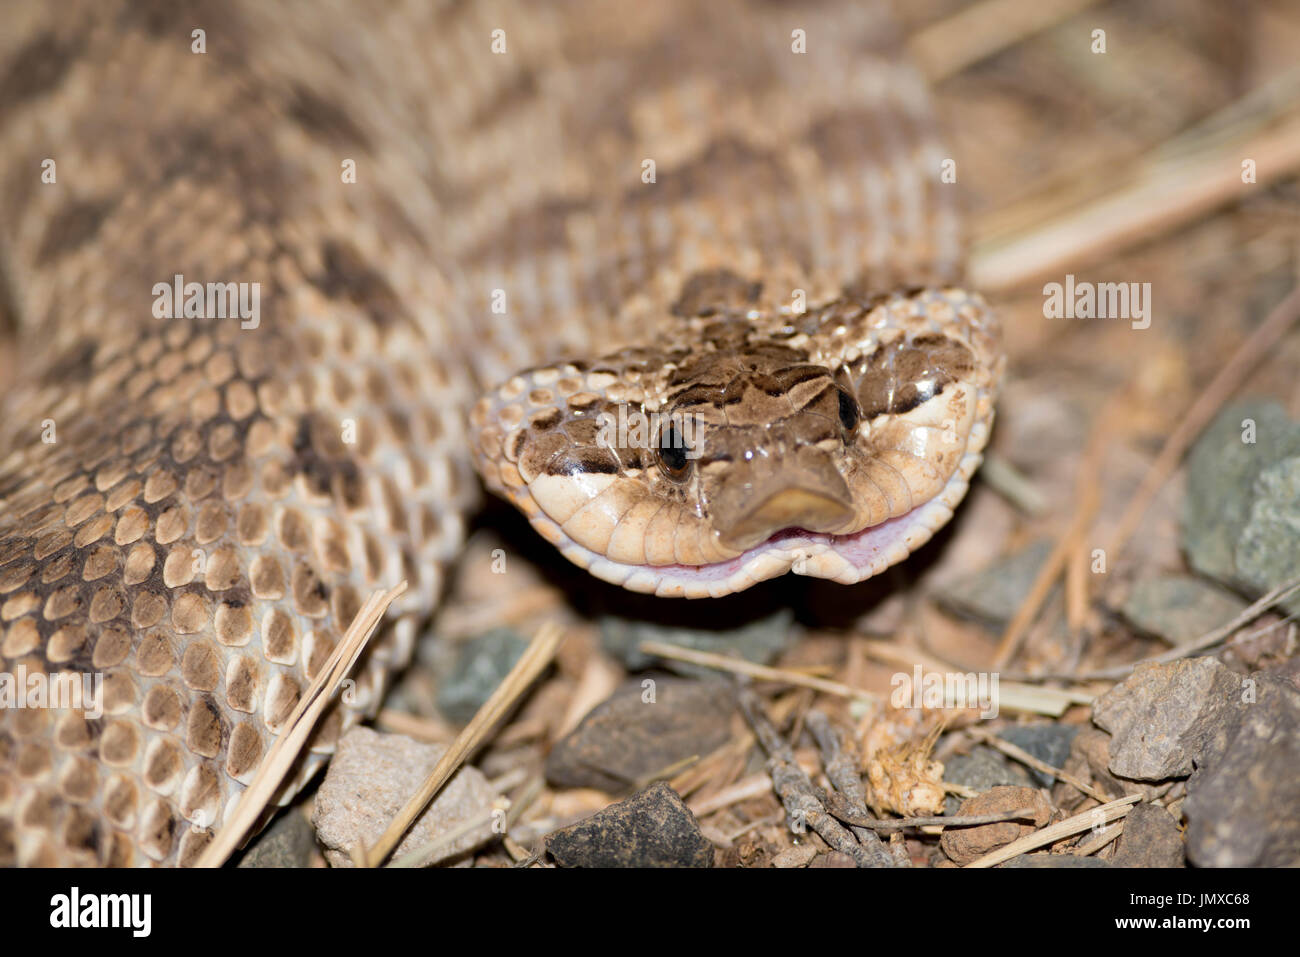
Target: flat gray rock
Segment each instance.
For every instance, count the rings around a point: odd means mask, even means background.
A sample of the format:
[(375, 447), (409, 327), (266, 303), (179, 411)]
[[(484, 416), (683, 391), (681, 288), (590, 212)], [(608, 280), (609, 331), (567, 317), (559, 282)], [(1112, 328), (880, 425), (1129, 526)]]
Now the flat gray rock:
[(938, 599), (941, 605), (955, 614), (974, 619), (997, 628), (1004, 627), (1019, 608), (1052, 549), (1052, 542), (1044, 540), (1032, 544), (970, 575), (962, 577), (944, 588)]
[(1212, 582), (1189, 575), (1168, 575), (1139, 581), (1134, 585), (1122, 609), (1124, 617), (1141, 631), (1158, 636), (1173, 644), (1181, 644), (1192, 640), (1228, 622), (1245, 609), (1247, 603), (1234, 593)]
[[(1240, 578), (1251, 588), (1262, 593), (1294, 580), (1300, 573), (1300, 455), (1282, 460), (1262, 470), (1255, 482), (1247, 520), (1238, 540), (1235, 553), (1236, 565)], [(1294, 595), (1280, 604), (1291, 614), (1300, 614), (1300, 595)]]
[[(353, 866), (348, 851), (360, 841), (372, 847), (399, 809), (412, 797), (446, 750), (446, 745), (421, 743), (402, 735), (381, 733), (362, 726), (350, 730), (341, 740), (317, 794), (312, 820), (327, 860), (333, 866)], [(409, 830), (390, 860), (426, 847), (476, 817), (489, 813), (497, 795), (481, 772), (467, 765), (458, 771)], [(481, 846), (496, 837), (488, 817), (483, 822), (439, 847), (426, 863), (439, 863)]]
[(577, 728), (554, 746), (546, 762), (546, 780), (558, 787), (592, 787), (611, 792), (624, 791), (693, 756), (704, 756), (727, 741), (736, 704), (733, 687), (727, 682), (701, 681), (665, 676), (628, 681), (585, 716)]
[[(1283, 566), (1268, 567), (1265, 557), (1278, 551), (1287, 552), (1286, 537), (1294, 544), (1297, 525), (1286, 532), (1287, 519), (1296, 520), (1300, 506), (1295, 498), (1279, 501), (1277, 496), (1289, 485), (1294, 466), (1285, 468), (1261, 488), (1256, 485), (1262, 474), (1277, 464), (1300, 457), (1300, 426), (1290, 420), (1277, 402), (1250, 399), (1227, 406), (1208, 427), (1189, 454), (1187, 469), (1187, 493), (1183, 503), (1182, 534), (1189, 563), (1200, 573), (1230, 584), (1248, 585), (1262, 591), (1286, 578)], [(1249, 525), (1251, 529), (1249, 541), (1242, 541)]]
[(436, 706), (450, 721), (462, 725), (467, 724), (496, 689), (526, 649), (529, 642), (509, 629), (499, 628), (487, 632), (463, 644), (449, 673), (441, 678), (437, 693)]

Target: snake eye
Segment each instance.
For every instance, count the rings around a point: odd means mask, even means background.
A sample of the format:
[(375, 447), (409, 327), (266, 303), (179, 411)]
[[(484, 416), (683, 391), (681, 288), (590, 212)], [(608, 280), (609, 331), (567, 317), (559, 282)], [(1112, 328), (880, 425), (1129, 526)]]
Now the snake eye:
[(838, 394), (838, 411), (841, 424), (847, 433), (853, 433), (858, 427), (860, 420), (859, 410), (857, 401), (844, 389), (839, 389)]
[(687, 454), (687, 449), (680, 432), (675, 426), (670, 425), (661, 432), (658, 456), (661, 467), (669, 478), (679, 482), (685, 479), (689, 472), (691, 461)]

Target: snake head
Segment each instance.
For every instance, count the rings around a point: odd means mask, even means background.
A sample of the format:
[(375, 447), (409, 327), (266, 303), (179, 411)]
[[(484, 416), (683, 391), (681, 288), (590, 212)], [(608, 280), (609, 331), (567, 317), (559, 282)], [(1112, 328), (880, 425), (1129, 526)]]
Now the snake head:
[(958, 290), (926, 290), (865, 302), (845, 298), (803, 315), (699, 317), (683, 321), (662, 345), (625, 348), (602, 357), (520, 372), (480, 401), (472, 415), (477, 464), (488, 486), (509, 498), (566, 557), (603, 579), (637, 591), (688, 597), (722, 596), (788, 571), (850, 583), (868, 578), (910, 554), (947, 521), (966, 490), (987, 438), (1002, 364), (995, 320), (980, 298)]

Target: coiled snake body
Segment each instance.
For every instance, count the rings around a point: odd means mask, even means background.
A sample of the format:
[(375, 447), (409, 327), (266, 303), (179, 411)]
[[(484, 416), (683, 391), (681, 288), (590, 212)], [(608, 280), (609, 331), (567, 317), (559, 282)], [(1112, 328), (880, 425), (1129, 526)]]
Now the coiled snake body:
[(103, 675), (102, 714), (37, 706), (0, 710), (0, 864), (191, 863), (229, 813), (290, 712), (371, 589), (410, 582), (359, 675), (357, 693), (322, 723), (290, 793), (326, 759), (340, 733), (375, 707), (387, 676), (409, 657), (417, 622), (430, 613), (478, 492), (473, 466), (569, 558), (626, 587), (668, 595), (724, 594), (788, 570), (855, 582), (904, 557), (950, 516), (980, 458), (1001, 368), (995, 322), (979, 298), (958, 288), (961, 242), (921, 82), (896, 56), (897, 38), (873, 4), (599, 3), (554, 4), (12, 4), (0, 46), (0, 251), (21, 361), (0, 417), (0, 673)]

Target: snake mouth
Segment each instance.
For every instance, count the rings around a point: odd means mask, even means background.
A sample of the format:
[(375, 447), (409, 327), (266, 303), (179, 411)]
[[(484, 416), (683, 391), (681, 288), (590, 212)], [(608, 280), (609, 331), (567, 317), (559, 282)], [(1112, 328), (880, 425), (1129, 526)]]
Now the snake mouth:
[(797, 528), (782, 529), (731, 559), (699, 565), (672, 564), (651, 566), (618, 562), (583, 546), (564, 535), (555, 543), (563, 555), (598, 578), (633, 591), (665, 597), (700, 598), (726, 596), (787, 572), (852, 584), (868, 579), (900, 561), (927, 542), (948, 520), (968, 490), (970, 479), (980, 463), (988, 426), (981, 423), (958, 467), (939, 494), (903, 514), (850, 534), (819, 533)]

